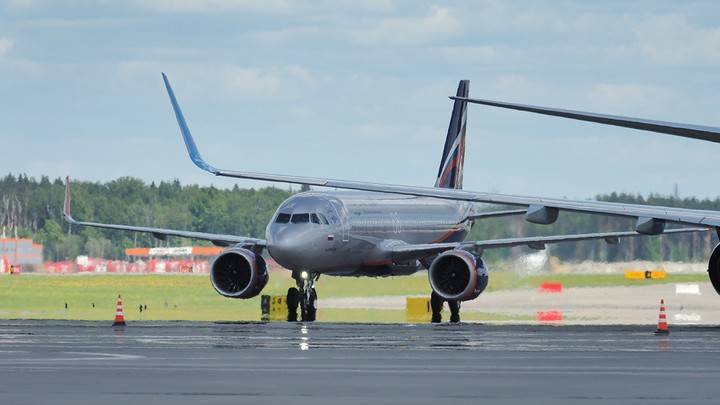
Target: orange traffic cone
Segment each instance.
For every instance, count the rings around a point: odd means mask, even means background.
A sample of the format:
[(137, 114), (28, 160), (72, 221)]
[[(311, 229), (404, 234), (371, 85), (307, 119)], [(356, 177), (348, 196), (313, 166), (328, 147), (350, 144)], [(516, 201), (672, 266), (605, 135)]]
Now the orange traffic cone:
[(664, 299), (661, 299), (659, 316), (658, 323), (658, 327), (654, 334), (658, 335), (665, 335), (669, 334), (669, 331), (666, 317)]
[(116, 310), (116, 314), (113, 326), (126, 326), (125, 320), (124, 319), (123, 308), (122, 299), (120, 295), (118, 295)]

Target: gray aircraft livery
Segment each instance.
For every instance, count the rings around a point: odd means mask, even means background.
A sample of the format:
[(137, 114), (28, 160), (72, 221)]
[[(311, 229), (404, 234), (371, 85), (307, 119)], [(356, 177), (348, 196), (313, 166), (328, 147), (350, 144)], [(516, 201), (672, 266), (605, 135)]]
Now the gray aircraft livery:
[[(620, 238), (665, 233), (704, 232), (720, 225), (720, 212), (584, 201), (514, 196), (466, 191), (462, 188), (468, 102), (478, 102), (469, 98), (469, 81), (460, 81), (434, 187), (417, 187), (248, 172), (226, 171), (211, 166), (201, 156), (167, 77), (163, 74), (164, 83), (190, 157), (196, 166), (217, 176), (311, 185), (340, 189), (340, 191), (312, 191), (295, 194), (283, 202), (277, 209), (266, 229), (265, 239), (147, 227), (78, 221), (71, 216), (69, 177), (67, 183), (63, 216), (72, 224), (120, 230), (150, 233), (161, 239), (171, 236), (206, 240), (227, 249), (213, 261), (210, 273), (211, 283), (217, 292), (225, 297), (246, 299), (257, 296), (269, 280), (263, 252), (292, 273), (297, 286), (289, 288), (287, 298), (290, 320), (296, 320), (299, 306), (302, 321), (315, 321), (317, 295), (313, 284), (321, 276), (392, 276), (409, 275), (426, 268), (432, 292), (431, 300), (434, 323), (439, 321), (443, 302), (448, 302), (452, 322), (459, 321), (459, 302), (476, 299), (488, 285), (488, 270), (482, 258), (483, 250), (520, 245), (542, 250), (546, 244), (597, 239), (616, 244)], [(638, 217), (634, 231), (545, 236), (473, 241), (465, 240), (474, 222), (489, 217), (524, 215), (527, 221), (540, 224), (553, 224), (561, 210)], [(521, 207), (498, 211), (478, 212), (477, 203), (501, 204)], [(698, 225), (702, 227), (665, 229), (665, 222)], [(717, 289), (720, 268), (717, 264), (710, 277)], [(717, 247), (713, 256), (716, 264), (720, 259)]]

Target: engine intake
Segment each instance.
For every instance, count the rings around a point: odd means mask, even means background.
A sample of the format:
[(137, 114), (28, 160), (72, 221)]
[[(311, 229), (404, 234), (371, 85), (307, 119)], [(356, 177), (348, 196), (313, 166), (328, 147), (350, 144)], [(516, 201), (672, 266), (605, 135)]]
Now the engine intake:
[(720, 293), (720, 243), (714, 248), (708, 263), (708, 274), (711, 282), (714, 288), (719, 295)]
[(247, 249), (240, 247), (232, 247), (227, 249), (215, 259), (212, 265), (210, 276), (213, 287), (217, 292), (225, 297), (246, 299), (258, 295), (268, 282), (269, 277), (265, 260), (259, 255)]
[(446, 300), (463, 301), (475, 299), (484, 291), (488, 283), (488, 274), (483, 260), (469, 252), (461, 250), (451, 250), (443, 253), (433, 260), (428, 271), (428, 275), (432, 290)]

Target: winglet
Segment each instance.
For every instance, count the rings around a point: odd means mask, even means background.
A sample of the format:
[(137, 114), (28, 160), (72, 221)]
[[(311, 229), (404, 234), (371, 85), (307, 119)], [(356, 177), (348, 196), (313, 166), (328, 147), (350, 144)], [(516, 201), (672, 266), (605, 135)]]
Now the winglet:
[(215, 168), (207, 163), (201, 156), (194, 140), (188, 127), (180, 107), (167, 77), (164, 72), (162, 74), (163, 80), (179, 126), (189, 155), (194, 164), (201, 169), (214, 174), (218, 174), (218, 169)]
[(75, 221), (71, 215), (71, 210), (70, 187), (70, 180), (69, 176), (66, 176), (65, 197), (63, 209), (63, 214), (66, 221), (70, 223), (74, 223)]

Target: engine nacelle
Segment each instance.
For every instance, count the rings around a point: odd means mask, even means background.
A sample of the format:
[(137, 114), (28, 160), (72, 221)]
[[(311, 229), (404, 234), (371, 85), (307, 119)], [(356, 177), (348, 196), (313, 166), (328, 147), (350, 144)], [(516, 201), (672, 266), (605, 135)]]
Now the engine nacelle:
[(220, 294), (226, 297), (247, 299), (254, 297), (260, 293), (267, 283), (269, 278), (266, 263), (262, 256), (242, 247), (232, 247), (227, 249), (215, 259), (212, 265), (210, 276), (213, 287)]
[(719, 295), (720, 293), (720, 244), (717, 244), (714, 249), (709, 260), (708, 269), (708, 274), (711, 282), (714, 288)]
[(461, 250), (451, 250), (443, 253), (433, 260), (428, 271), (429, 281), (434, 292), (446, 300), (459, 301), (465, 301), (475, 299), (484, 291), (488, 284), (488, 274), (484, 261), (480, 258), (467, 251)]

